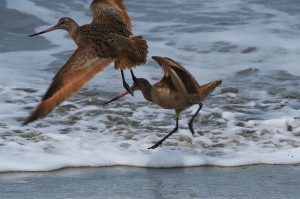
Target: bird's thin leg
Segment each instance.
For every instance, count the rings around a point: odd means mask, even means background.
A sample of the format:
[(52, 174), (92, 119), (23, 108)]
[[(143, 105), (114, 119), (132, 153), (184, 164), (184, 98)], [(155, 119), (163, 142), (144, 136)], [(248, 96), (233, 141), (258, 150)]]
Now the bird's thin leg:
[(178, 116), (176, 119), (176, 125), (174, 129), (167, 135), (162, 139), (156, 143), (156, 144), (151, 147), (147, 148), (150, 149), (154, 149), (158, 147), (159, 146), (161, 146), (164, 141), (165, 140), (174, 133), (178, 130)]
[(189, 128), (193, 136), (195, 133), (193, 129), (193, 120), (194, 120), (196, 116), (202, 108), (203, 104), (201, 103), (200, 102), (198, 110), (196, 112), (192, 117), (190, 121), (188, 123)]
[(124, 73), (122, 69), (121, 71), (122, 79), (124, 88), (125, 88), (133, 97), (134, 95), (131, 89), (125, 80)]
[(132, 77), (132, 79), (135, 83), (137, 80), (137, 79), (132, 70), (130, 70)]

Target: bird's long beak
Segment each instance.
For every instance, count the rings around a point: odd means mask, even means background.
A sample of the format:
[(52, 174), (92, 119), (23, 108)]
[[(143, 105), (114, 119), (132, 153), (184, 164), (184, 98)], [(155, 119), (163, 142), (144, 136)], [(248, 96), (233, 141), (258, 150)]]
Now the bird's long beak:
[(103, 106), (108, 104), (121, 98), (128, 94), (129, 93), (126, 89), (126, 91), (120, 94), (116, 97), (112, 99), (111, 100), (104, 103)]
[(46, 33), (57, 29), (57, 26), (56, 25), (52, 27), (38, 33), (33, 34), (28, 36), (29, 37), (31, 37)]

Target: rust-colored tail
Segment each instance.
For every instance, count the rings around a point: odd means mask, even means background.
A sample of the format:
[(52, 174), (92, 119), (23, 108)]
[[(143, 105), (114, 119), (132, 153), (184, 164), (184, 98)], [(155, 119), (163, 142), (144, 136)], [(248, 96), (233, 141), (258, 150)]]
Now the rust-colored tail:
[(204, 97), (205, 98), (214, 91), (215, 88), (221, 84), (222, 84), (222, 80), (218, 80), (216, 81), (210, 82), (206, 84), (199, 86), (198, 89), (199, 93), (201, 93)]

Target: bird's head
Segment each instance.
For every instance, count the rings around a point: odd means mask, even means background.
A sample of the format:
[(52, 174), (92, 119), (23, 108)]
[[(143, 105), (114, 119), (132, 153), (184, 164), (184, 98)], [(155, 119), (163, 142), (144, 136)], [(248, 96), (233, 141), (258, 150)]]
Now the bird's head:
[(142, 91), (148, 87), (149, 85), (151, 86), (149, 82), (147, 82), (149, 81), (143, 78), (139, 78), (135, 79), (135, 80), (131, 88), (133, 92), (134, 91), (138, 90)]
[(72, 19), (68, 17), (64, 17), (60, 19), (59, 19), (58, 23), (52, 27), (49, 28), (45, 30), (38, 33), (36, 33), (28, 36), (31, 37), (36, 36), (42, 34), (55, 30), (60, 29), (65, 30), (69, 32), (72, 29), (70, 28), (76, 27), (78, 26), (76, 22)]

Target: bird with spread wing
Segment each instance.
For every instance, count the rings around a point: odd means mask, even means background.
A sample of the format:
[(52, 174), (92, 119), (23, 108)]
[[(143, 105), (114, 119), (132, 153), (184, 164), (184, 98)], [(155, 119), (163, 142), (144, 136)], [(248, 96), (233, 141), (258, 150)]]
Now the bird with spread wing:
[(121, 70), (123, 85), (128, 92), (133, 95), (133, 93), (125, 80), (123, 70), (129, 69), (133, 78), (135, 78), (132, 69), (137, 66), (144, 64), (147, 60), (148, 48), (147, 43), (142, 36), (133, 36), (131, 29), (131, 22), (126, 9), (122, 0), (95, 0), (90, 4), (90, 9), (93, 14), (93, 21), (89, 24), (79, 26), (73, 19), (66, 17), (61, 18), (56, 25), (38, 33), (29, 36), (31, 37), (59, 29), (66, 30), (77, 45), (77, 48), (70, 58), (54, 77), (48, 89), (44, 95), (41, 101), (23, 124), (25, 124), (46, 116), (56, 107), (62, 102), (77, 92), (99, 72), (106, 68), (109, 64), (114, 62), (114, 67)]
[[(161, 80), (153, 85), (151, 85), (149, 81), (143, 78), (138, 78), (134, 77), (134, 82), (131, 88), (133, 91), (140, 90), (146, 100), (151, 102), (165, 109), (175, 109), (176, 117), (176, 125), (174, 129), (168, 134), (148, 149), (154, 149), (161, 145), (166, 139), (178, 130), (178, 122), (180, 113), (190, 107), (194, 105), (198, 105), (199, 106), (197, 110), (188, 123), (189, 128), (193, 136), (194, 135), (193, 122), (198, 113), (202, 109), (203, 103), (207, 97), (209, 95), (213, 92), (216, 87), (222, 84), (222, 80), (218, 80), (207, 83), (203, 85), (199, 85), (193, 75), (181, 65), (173, 60), (167, 57), (153, 56), (152, 58), (160, 65), (162, 69), (164, 74)], [(109, 101), (103, 104), (104, 105), (114, 101), (128, 94), (128, 91), (121, 94)]]

